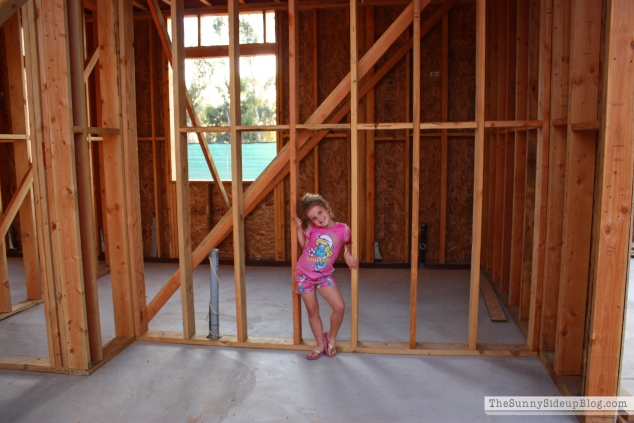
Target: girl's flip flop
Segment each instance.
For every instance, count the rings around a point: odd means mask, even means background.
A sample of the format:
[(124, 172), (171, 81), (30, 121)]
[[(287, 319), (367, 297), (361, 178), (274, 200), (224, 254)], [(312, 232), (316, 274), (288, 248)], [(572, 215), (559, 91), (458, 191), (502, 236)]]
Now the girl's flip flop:
[(315, 360), (321, 357), (325, 354), (324, 350), (321, 350), (321, 351), (317, 348), (316, 348), (310, 352), (306, 357), (309, 360)]
[(337, 351), (335, 347), (329, 343), (328, 332), (325, 332), (324, 335), (325, 352), (328, 357), (333, 357), (335, 356)]

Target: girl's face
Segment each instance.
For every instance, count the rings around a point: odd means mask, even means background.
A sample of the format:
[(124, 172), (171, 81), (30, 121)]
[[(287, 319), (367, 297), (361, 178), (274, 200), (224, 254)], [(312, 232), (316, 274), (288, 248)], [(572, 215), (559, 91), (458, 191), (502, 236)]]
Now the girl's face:
[(308, 219), (314, 226), (319, 227), (330, 227), (334, 226), (334, 222), (330, 218), (329, 210), (320, 205), (315, 205), (308, 210), (307, 215)]

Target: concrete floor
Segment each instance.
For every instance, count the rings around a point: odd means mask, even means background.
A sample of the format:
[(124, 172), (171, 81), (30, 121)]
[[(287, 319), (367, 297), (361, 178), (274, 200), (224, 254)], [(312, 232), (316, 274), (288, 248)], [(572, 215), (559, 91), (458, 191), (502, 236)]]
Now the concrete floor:
[[(238, 422), (249, 420), (258, 422), (299, 421), (314, 422), (324, 420), (377, 422), (392, 421), (508, 421), (505, 417), (488, 416), (483, 412), (484, 395), (558, 395), (558, 391), (537, 358), (450, 357), (387, 356), (358, 354), (339, 354), (333, 360), (326, 357), (311, 363), (305, 360), (303, 352), (257, 350), (154, 344), (136, 342), (89, 377), (0, 371), (0, 422), (43, 421), (155, 421)], [(418, 340), (424, 342), (467, 342), (469, 271), (422, 269), (419, 291)], [(360, 276), (359, 299), (359, 340), (408, 341), (409, 274), (407, 270), (363, 269)], [(247, 292), (249, 335), (284, 338), (292, 336), (291, 298), (288, 268), (248, 267), (247, 272)], [(0, 355), (47, 356), (43, 309), (40, 305), (0, 322)], [(480, 303), (478, 343), (525, 343), (514, 323), (491, 323), (482, 299)], [(221, 266), (219, 274), (221, 282), (220, 328), (223, 334), (235, 334), (235, 296), (231, 266)], [(206, 333), (209, 269), (203, 265), (194, 271), (197, 333)], [(177, 292), (150, 324), (150, 330), (181, 331), (180, 296)], [(98, 281), (104, 343), (114, 336), (109, 275)], [(176, 265), (146, 263), (147, 296), (151, 299), (175, 269)], [(335, 276), (349, 308), (350, 288), (348, 270), (338, 269)], [(573, 416), (514, 416), (512, 421), (577, 421)], [(9, 259), (10, 280), (21, 280), (21, 260)], [(634, 359), (626, 354), (623, 364), (624, 383), (634, 375)], [(15, 303), (24, 299), (24, 288), (14, 283), (11, 289)], [(350, 339), (349, 309), (338, 339)], [(634, 295), (630, 289), (628, 318), (634, 326)], [(313, 339), (304, 312), (304, 339)], [(626, 336), (626, 352), (628, 343), (634, 342), (634, 336)], [(321, 317), (330, 310), (325, 303)]]

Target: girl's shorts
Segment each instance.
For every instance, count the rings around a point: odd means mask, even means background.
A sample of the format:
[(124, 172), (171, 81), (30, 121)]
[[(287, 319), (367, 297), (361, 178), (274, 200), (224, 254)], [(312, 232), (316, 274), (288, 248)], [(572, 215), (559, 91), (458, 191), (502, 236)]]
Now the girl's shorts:
[(295, 276), (296, 286), (296, 294), (312, 293), (315, 288), (319, 289), (325, 287), (336, 286), (335, 281), (330, 274), (316, 279), (312, 279), (303, 274), (296, 272)]

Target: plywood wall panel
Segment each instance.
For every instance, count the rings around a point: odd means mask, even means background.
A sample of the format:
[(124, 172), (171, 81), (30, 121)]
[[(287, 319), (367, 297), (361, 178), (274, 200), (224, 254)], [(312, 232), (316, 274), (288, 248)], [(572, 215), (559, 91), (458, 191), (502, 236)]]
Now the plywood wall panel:
[[(421, 104), (421, 122), (438, 122), (442, 120), (441, 113), (442, 96), (441, 89), (442, 79), (440, 75), (441, 71), (442, 45), (442, 21), (439, 21), (421, 40), (421, 47), (420, 51), (421, 57), (420, 73), (421, 75), (421, 94), (420, 98)], [(424, 9), (421, 14), (421, 21), (425, 22), (439, 6), (431, 6)]]
[(448, 56), (449, 62), (448, 118), (449, 121), (475, 121), (475, 51), (476, 34), (475, 25), (475, 4), (457, 4), (449, 12)]
[(139, 183), (141, 211), (142, 234), (143, 244), (143, 253), (145, 257), (151, 256), (152, 234), (152, 223), (155, 216), (155, 197), (153, 175), (153, 162), (152, 143), (148, 141), (142, 141), (138, 143), (138, 154), (140, 166), (139, 167)]
[(446, 261), (450, 263), (460, 263), (469, 262), (471, 258), (472, 220), (473, 209), (474, 145), (474, 139), (470, 137), (449, 137), (448, 142), (447, 207), (447, 228)]
[(137, 103), (137, 133), (139, 137), (148, 137), (152, 135), (151, 127), (152, 123), (151, 109), (150, 104), (151, 99), (150, 84), (150, 48), (149, 25), (154, 23), (149, 20), (135, 20), (134, 25), (135, 67), (135, 82)]
[(421, 140), (420, 151), (421, 160), (420, 165), (420, 193), (419, 220), (421, 224), (427, 223), (427, 246), (425, 257), (425, 262), (438, 262), (439, 256), (440, 216), (440, 179), (441, 171), (440, 167), (441, 163), (441, 141), (440, 137), (426, 137)]
[(263, 200), (245, 219), (245, 234), (246, 260), (266, 260), (273, 261), (275, 258), (275, 232), (274, 225), (275, 221), (274, 212), (274, 196), (272, 191)]
[(405, 244), (403, 234), (406, 229), (407, 215), (410, 211), (405, 208), (406, 191), (405, 193), (405, 170), (408, 163), (403, 159), (406, 155), (404, 142), (385, 142), (375, 141), (375, 229), (375, 240), (379, 242), (379, 247), (384, 262), (405, 262), (409, 255), (409, 245)]
[(204, 182), (189, 182), (190, 206), (191, 228), (192, 247), (195, 248), (208, 233), (210, 229), (209, 214), (209, 194), (208, 183)]

